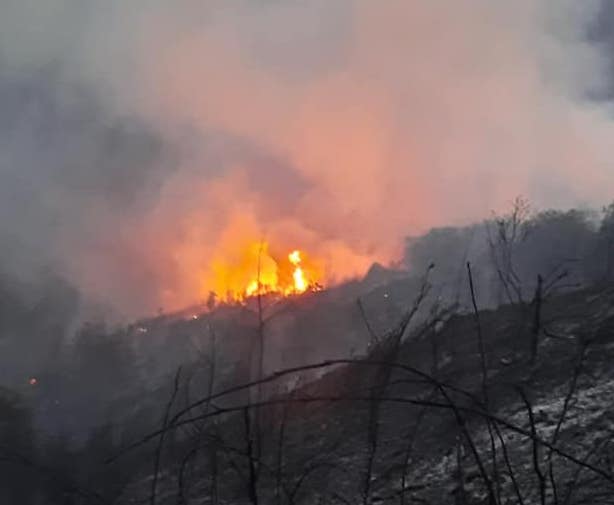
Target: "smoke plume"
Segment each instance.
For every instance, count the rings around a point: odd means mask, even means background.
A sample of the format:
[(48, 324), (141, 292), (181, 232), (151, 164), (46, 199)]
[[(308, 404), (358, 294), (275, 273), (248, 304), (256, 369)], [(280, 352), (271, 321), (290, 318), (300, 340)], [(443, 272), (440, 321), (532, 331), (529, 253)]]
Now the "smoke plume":
[(213, 262), (232, 258), (245, 243), (266, 239), (273, 254), (281, 255), (298, 246), (322, 262), (329, 283), (364, 273), (372, 261), (391, 262), (399, 259), (403, 238), (441, 224), (461, 224), (480, 219), (522, 193), (537, 207), (605, 204), (612, 196), (614, 163), (610, 154), (614, 128), (609, 104), (612, 63), (604, 35), (613, 16), (598, 1), (386, 0), (264, 0), (152, 1), (10, 0), (3, 5), (0, 24), (0, 264), (3, 274), (27, 287), (52, 271), (75, 285), (87, 300), (97, 301), (124, 315), (176, 308), (207, 296)]

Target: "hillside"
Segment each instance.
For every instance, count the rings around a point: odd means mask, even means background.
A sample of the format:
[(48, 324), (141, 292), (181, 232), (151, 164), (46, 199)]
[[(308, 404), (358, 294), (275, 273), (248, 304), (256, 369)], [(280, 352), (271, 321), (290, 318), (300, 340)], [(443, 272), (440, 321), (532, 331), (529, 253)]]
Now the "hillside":
[[(479, 326), (473, 313), (442, 315), (416, 327), (396, 348), (394, 343), (399, 334), (393, 331), (371, 348), (370, 354), (351, 363), (322, 363), (311, 368), (322, 376), (313, 382), (297, 372), (271, 375), (260, 392), (256, 386), (198, 401), (190, 409), (179, 401), (170, 405), (167, 421), (163, 426), (164, 445), (151, 442), (140, 450), (160, 456), (155, 488), (159, 503), (593, 503), (610, 503), (614, 492), (614, 479), (610, 465), (610, 442), (614, 419), (611, 400), (614, 389), (614, 288), (603, 286), (564, 294), (543, 300), (537, 332), (540, 341), (534, 362), (531, 358), (531, 338), (536, 332), (534, 303), (479, 312)], [(140, 478), (125, 489), (122, 504), (151, 494), (151, 466), (147, 465)], [(486, 374), (484, 386), (478, 331), (482, 334)]]

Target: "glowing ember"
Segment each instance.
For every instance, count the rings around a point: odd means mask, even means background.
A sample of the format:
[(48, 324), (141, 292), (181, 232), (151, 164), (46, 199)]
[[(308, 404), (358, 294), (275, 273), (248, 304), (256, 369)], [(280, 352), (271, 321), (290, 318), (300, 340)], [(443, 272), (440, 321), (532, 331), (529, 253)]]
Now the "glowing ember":
[(270, 253), (268, 243), (263, 242), (251, 244), (236, 256), (233, 262), (226, 260), (217, 262), (214, 267), (215, 275), (213, 286), (207, 287), (215, 293), (217, 299), (225, 301), (242, 301), (247, 298), (262, 295), (290, 296), (321, 289), (322, 268), (304, 253), (297, 249), (293, 250), (285, 256), (277, 257)]

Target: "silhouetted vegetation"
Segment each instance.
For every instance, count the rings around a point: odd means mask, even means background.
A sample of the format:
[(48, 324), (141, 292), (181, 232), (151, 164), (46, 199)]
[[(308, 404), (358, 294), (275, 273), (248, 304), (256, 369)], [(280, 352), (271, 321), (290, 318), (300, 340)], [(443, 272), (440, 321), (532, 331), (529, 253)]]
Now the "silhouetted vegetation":
[[(610, 397), (613, 392), (614, 306), (613, 278), (614, 203), (600, 213), (578, 210), (531, 213), (526, 202), (517, 199), (510, 212), (473, 227), (437, 229), (407, 242), (408, 272), (389, 272), (381, 266), (373, 269), (361, 291), (360, 281), (290, 301), (259, 300), (246, 306), (223, 306), (189, 314), (161, 316), (122, 327), (89, 322), (72, 331), (76, 299), (65, 303), (45, 295), (33, 304), (6, 287), (2, 295), (2, 342), (13, 363), (0, 392), (0, 502), (25, 504), (172, 504), (427, 503), (550, 504), (609, 503), (614, 491)], [(26, 350), (40, 340), (46, 355), (26, 356)], [(75, 294), (65, 287), (57, 293), (70, 298)]]

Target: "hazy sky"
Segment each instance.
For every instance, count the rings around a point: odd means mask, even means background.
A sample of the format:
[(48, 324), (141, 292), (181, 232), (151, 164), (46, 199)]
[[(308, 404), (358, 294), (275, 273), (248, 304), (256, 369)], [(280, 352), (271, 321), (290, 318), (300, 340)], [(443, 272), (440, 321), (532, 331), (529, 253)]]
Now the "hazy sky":
[(402, 238), (436, 225), (462, 223), (482, 218), (522, 193), (538, 207), (604, 204), (614, 197), (614, 125), (609, 98), (613, 96), (614, 7), (595, 0), (172, 0), (3, 0), (0, 13), (0, 269), (25, 282), (35, 283), (43, 271), (60, 273), (90, 296), (128, 314), (150, 312), (159, 306), (176, 307), (202, 296), (212, 262), (232, 256), (244, 241), (266, 237), (274, 249), (301, 247), (324, 259), (331, 278), (361, 273), (373, 260), (394, 261)]

